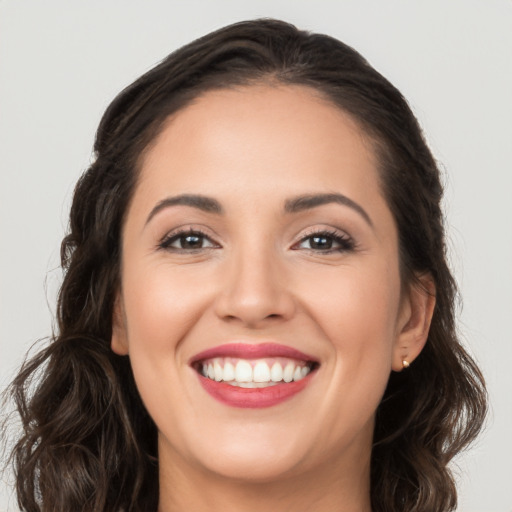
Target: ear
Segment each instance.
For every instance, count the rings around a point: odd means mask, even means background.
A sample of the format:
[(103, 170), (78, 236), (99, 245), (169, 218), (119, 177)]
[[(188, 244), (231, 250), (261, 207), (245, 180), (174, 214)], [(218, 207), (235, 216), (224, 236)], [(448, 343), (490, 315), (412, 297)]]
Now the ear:
[(392, 368), (395, 371), (401, 371), (409, 365), (420, 353), (424, 347), (427, 340), (436, 301), (435, 295), (436, 291), (433, 279), (430, 274), (424, 274), (416, 276), (416, 280), (409, 285), (403, 296), (401, 306), (397, 328), (397, 338), (394, 350)]
[(111, 348), (113, 352), (119, 355), (125, 355), (129, 354), (124, 309), (120, 292), (118, 292), (114, 302), (112, 322), (112, 327)]

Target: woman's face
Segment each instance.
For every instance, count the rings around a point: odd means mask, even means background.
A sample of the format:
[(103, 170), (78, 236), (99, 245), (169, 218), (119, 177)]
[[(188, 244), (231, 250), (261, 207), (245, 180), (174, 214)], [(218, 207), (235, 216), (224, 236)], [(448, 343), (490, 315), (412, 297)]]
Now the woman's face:
[(375, 156), (354, 120), (306, 87), (263, 85), (209, 92), (173, 116), (143, 159), (140, 179), (127, 215), (123, 233), (121, 288), (116, 306), (112, 347), (118, 354), (129, 354), (139, 392), (158, 429), (160, 466), (212, 471), (218, 475), (262, 481), (328, 466), (330, 471), (369, 463), (375, 412), (392, 369), (399, 369), (406, 350), (406, 335), (411, 307), (401, 293), (396, 225), (379, 187)]

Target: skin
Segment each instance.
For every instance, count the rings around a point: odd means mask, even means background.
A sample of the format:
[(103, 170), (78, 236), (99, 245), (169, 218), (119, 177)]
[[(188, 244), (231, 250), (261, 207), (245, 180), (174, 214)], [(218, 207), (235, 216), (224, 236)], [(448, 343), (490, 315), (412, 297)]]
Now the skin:
[[(369, 470), (375, 413), (391, 371), (401, 371), (403, 358), (412, 363), (425, 342), (435, 300), (416, 287), (404, 286), (400, 280), (396, 224), (380, 190), (376, 160), (370, 143), (349, 116), (307, 87), (266, 85), (208, 92), (172, 117), (143, 158), (139, 182), (127, 215), (123, 233), (121, 289), (116, 302), (112, 348), (116, 353), (129, 355), (140, 394), (159, 431), (160, 511), (252, 511), (261, 510), (370, 511)], [(316, 357), (321, 364), (310, 384), (300, 393), (282, 404), (260, 409), (243, 409), (221, 404), (204, 391), (188, 361), (200, 351), (234, 341), (252, 343), (271, 341), (294, 347)], [(350, 205), (331, 203), (294, 213), (284, 212), (284, 201), (302, 194), (341, 193), (364, 209), (370, 220)], [(200, 194), (217, 199), (225, 213), (206, 212), (192, 206), (176, 205), (161, 209), (148, 220), (151, 212), (163, 199), (184, 194)], [(182, 249), (178, 240), (171, 249), (158, 247), (162, 239), (179, 228), (198, 229), (205, 234), (202, 247), (192, 251)], [(327, 230), (351, 239), (354, 247), (328, 251), (312, 246), (311, 234)]]

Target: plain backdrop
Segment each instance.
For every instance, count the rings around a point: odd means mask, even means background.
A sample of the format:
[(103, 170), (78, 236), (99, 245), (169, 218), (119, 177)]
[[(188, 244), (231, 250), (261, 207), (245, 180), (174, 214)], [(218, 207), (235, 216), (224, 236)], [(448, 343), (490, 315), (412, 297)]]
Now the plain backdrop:
[[(147, 1), (111, 0), (0, 0), (0, 385), (4, 388), (32, 342), (51, 333), (56, 291), (60, 282), (59, 245), (66, 228), (68, 210), (74, 183), (90, 161), (93, 138), (101, 114), (116, 93), (174, 49), (214, 29), (239, 20), (260, 17), (279, 17), (303, 28), (332, 35), (356, 48), (405, 94), (422, 125), (431, 146), (445, 173), (446, 195), (444, 204), (450, 241), (450, 257), (463, 297), (459, 326), (463, 339), (484, 370), (493, 406), (486, 431), (474, 448), (455, 461), (460, 489), (460, 512), (512, 512), (512, 337), (510, 325), (512, 305), (512, 2), (508, 0), (286, 0)], [(17, 510), (4, 474), (0, 497), (1, 512)]]

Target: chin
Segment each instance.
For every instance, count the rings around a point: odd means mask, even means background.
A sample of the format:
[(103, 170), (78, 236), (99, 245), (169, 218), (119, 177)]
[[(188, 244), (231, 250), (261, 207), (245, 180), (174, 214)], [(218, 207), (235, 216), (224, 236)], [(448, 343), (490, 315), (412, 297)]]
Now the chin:
[[(192, 461), (192, 465), (224, 478), (259, 483), (274, 481), (280, 477), (293, 473), (295, 469), (299, 469), (306, 458), (307, 446), (301, 436), (290, 436), (287, 429), (274, 426), (270, 433), (267, 428), (260, 425), (249, 426), (244, 429), (239, 429), (235, 432), (228, 428), (224, 432), (215, 434), (211, 431), (196, 439), (191, 438), (185, 443), (189, 448), (182, 455)], [(315, 439), (314, 435), (308, 438)]]
[(294, 470), (300, 463), (300, 458), (295, 454), (287, 454), (279, 453), (276, 448), (274, 450), (262, 449), (256, 446), (251, 450), (247, 446), (242, 450), (238, 450), (237, 447), (225, 447), (221, 449), (222, 456), (202, 461), (201, 462), (204, 467), (211, 472), (219, 476), (232, 480), (236, 480), (255, 483), (266, 483), (293, 474)]

